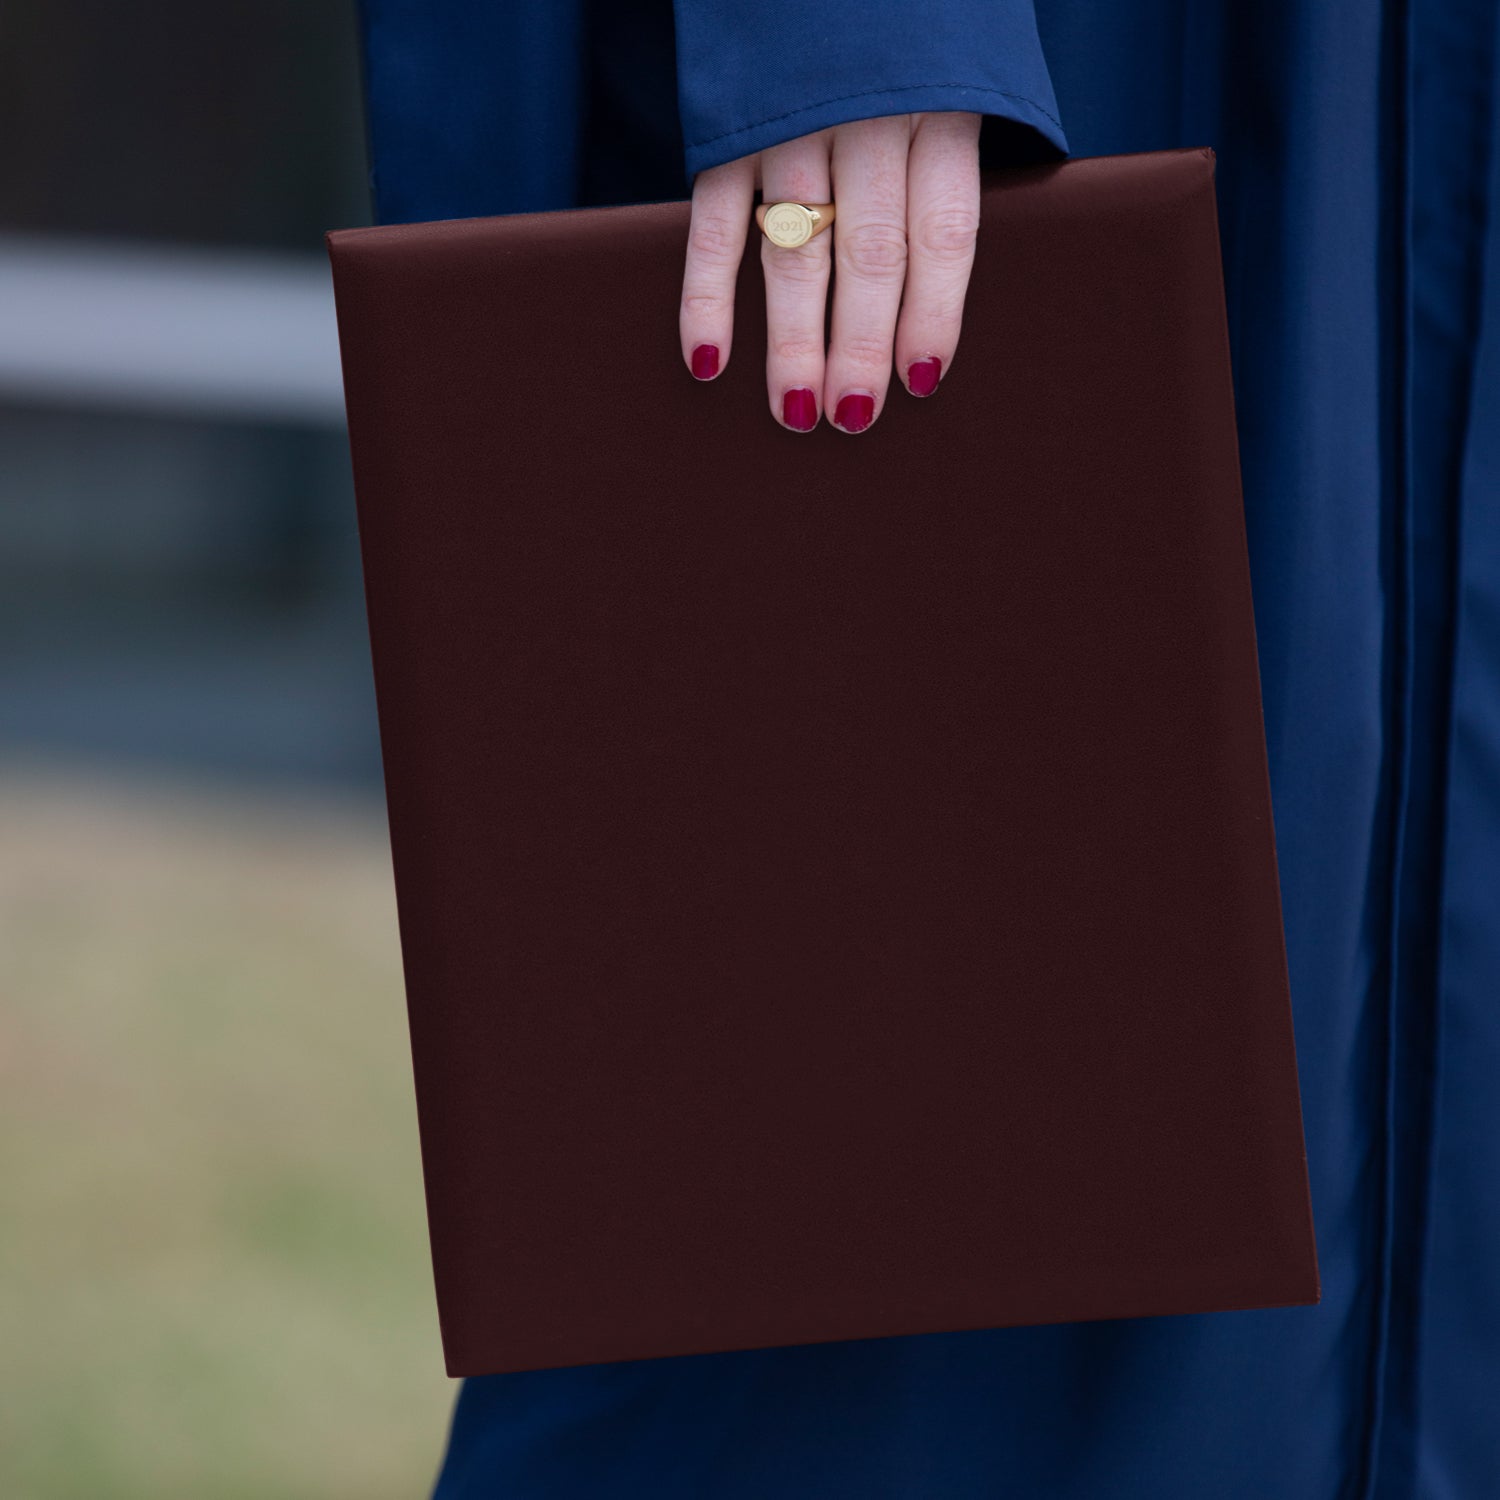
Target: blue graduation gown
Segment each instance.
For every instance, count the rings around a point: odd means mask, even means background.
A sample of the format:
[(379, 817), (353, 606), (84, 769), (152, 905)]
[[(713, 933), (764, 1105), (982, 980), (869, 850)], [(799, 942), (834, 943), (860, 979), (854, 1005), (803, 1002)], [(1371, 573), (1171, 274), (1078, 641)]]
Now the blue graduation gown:
[(461, 1387), (438, 1497), (562, 1497), (1099, 1500), (1467, 1500), (1500, 1492), (1500, 783), (1500, 233), (1500, 6), (1475, 0), (905, 0), (832, 7), (773, 0), (675, 0), (547, 0), (364, 0), (365, 58), (376, 213), (389, 221), (685, 197), (693, 171), (834, 122), (896, 111), (980, 110), (986, 165), (1069, 149), (1079, 156), (1209, 143), (1215, 147), (1272, 784), (1323, 1298), (1320, 1307), (873, 1340), (471, 1379)]

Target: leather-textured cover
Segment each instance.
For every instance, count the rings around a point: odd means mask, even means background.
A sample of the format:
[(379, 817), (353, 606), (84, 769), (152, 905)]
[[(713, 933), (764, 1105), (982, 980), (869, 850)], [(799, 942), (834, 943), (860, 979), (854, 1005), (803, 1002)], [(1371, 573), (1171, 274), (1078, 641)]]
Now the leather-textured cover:
[(1213, 186), (1213, 153), (1200, 150), (1091, 159), (983, 178), (981, 234), (957, 357), (932, 399), (893, 388), (881, 419), (863, 435), (786, 432), (768, 414), (759, 240), (748, 226), (732, 360), (714, 383), (694, 382), (679, 355), (677, 313), (689, 204), (668, 202), (338, 231), (330, 234), (439, 1315), (448, 1371), (456, 1375), (870, 1336), (1314, 1302), (1318, 1287), (1283, 944)]

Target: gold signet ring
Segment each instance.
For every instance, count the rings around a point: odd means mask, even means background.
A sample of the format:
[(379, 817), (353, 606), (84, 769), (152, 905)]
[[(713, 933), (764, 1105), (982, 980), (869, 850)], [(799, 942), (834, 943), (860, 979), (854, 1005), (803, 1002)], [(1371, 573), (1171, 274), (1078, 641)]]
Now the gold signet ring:
[(771, 242), (779, 247), (794, 248), (806, 243), (833, 223), (835, 215), (834, 203), (811, 204), (789, 201), (778, 201), (768, 204), (762, 203), (755, 208), (756, 223)]

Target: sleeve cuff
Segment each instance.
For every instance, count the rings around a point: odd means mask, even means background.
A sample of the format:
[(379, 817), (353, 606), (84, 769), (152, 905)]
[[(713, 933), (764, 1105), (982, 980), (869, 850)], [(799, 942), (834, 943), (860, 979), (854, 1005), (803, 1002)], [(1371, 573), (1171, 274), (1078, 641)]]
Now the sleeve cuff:
[(855, 19), (788, 0), (743, 0), (731, 6), (715, 0), (675, 0), (678, 94), (688, 180), (699, 171), (829, 126), (863, 118), (926, 111), (971, 111), (1010, 122), (1003, 129), (1032, 133), (1040, 155), (1065, 155), (1068, 149), (1037, 32), (1031, 0), (927, 0), (864, 0)]
[(989, 116), (998, 116), (1036, 131), (1057, 154), (1066, 154), (1068, 147), (1060, 121), (1044, 106), (1031, 98), (980, 85), (941, 83), (880, 88), (800, 106), (777, 116), (733, 128), (716, 136), (685, 144), (685, 165), (689, 180), (699, 171), (823, 128), (859, 119), (896, 114), (936, 111), (970, 111)]

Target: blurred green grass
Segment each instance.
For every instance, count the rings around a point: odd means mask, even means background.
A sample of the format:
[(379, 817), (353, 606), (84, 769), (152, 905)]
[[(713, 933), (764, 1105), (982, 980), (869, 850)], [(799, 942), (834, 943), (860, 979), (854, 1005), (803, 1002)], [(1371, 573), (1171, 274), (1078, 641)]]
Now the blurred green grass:
[(13, 766), (0, 772), (0, 1496), (5, 1500), (297, 1500), (423, 1496), (431, 1485), (455, 1389), (442, 1370), (428, 1256), (394, 902), (384, 817), (369, 804), (50, 774)]

